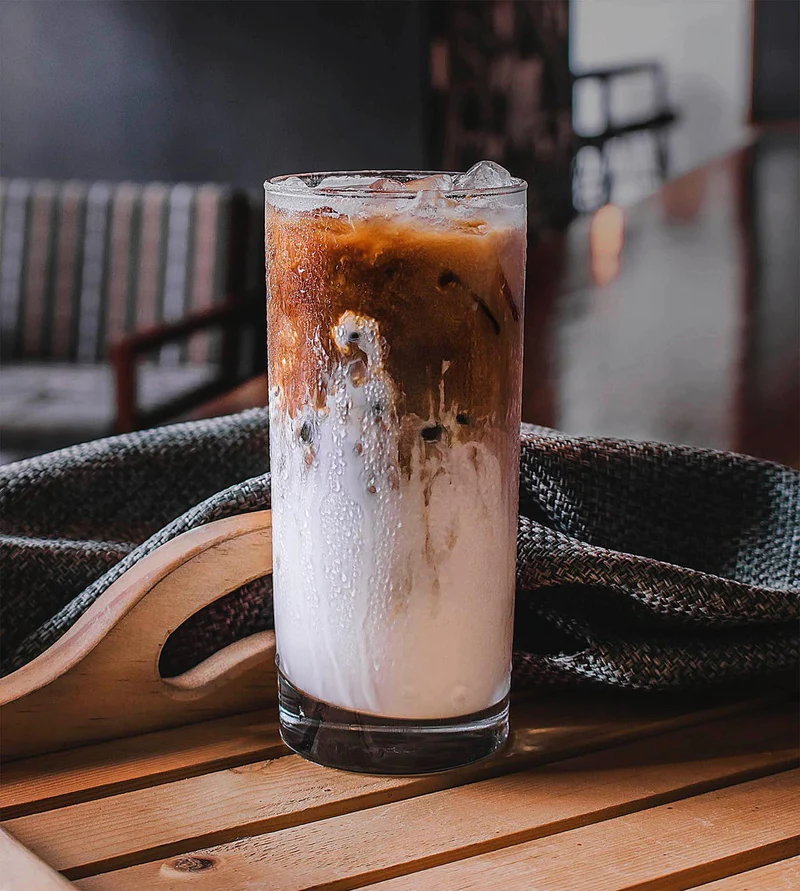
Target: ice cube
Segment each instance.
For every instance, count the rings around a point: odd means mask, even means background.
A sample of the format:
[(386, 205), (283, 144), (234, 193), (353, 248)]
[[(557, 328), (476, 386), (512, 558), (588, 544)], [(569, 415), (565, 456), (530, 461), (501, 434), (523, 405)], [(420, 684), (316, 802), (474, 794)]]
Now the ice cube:
[(324, 177), (317, 185), (315, 189), (324, 191), (329, 190), (337, 191), (348, 190), (360, 190), (369, 189), (374, 181), (372, 178), (350, 174), (335, 174)]
[(402, 182), (388, 178), (382, 178), (376, 180), (370, 184), (369, 189), (373, 191), (390, 191), (394, 192), (398, 191), (402, 192), (404, 189), (404, 185)]
[(310, 187), (307, 182), (302, 179), (298, 176), (291, 176), (280, 181), (279, 186), (286, 190), (294, 192), (306, 192)]
[(498, 188), (513, 185), (513, 176), (503, 167), (492, 160), (482, 160), (473, 165), (466, 173), (460, 174), (455, 178), (454, 188), (464, 190), (475, 189)]
[(453, 189), (453, 178), (448, 174), (435, 174), (422, 178), (410, 181), (405, 184), (406, 190), (415, 192), (422, 191), (434, 191), (445, 192)]
[(413, 213), (419, 213), (426, 215), (444, 210), (454, 204), (443, 192), (437, 189), (424, 188), (416, 191), (412, 200), (408, 202), (407, 210)]

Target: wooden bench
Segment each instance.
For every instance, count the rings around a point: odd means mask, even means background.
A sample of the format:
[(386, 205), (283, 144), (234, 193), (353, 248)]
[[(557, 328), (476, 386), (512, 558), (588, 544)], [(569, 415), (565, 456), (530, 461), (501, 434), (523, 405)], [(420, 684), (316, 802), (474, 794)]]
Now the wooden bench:
[(245, 193), (220, 185), (53, 182), (42, 180), (0, 179), (0, 344), (3, 366), (3, 449), (22, 456), (118, 432), (126, 432), (177, 417), (187, 409), (231, 388), (238, 383), (243, 343), (259, 326), (258, 305), (248, 291), (248, 254), (253, 257), (252, 237), (262, 226), (252, 226), (252, 210)]

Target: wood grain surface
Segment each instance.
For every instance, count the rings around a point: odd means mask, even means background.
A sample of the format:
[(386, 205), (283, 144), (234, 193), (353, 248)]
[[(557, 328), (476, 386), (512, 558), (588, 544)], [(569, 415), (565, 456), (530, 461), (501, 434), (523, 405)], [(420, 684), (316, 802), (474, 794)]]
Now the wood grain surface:
[[(197, 891), (220, 887), (235, 891), (268, 882), (271, 889), (286, 891), (322, 887), (354, 887), (408, 872), (416, 882), (420, 871), (452, 861), (469, 863), (477, 855), (496, 850), (514, 849), (531, 839), (560, 835), (578, 827), (602, 822), (796, 765), (797, 720), (781, 709), (765, 712), (757, 726), (749, 715), (713, 722), (517, 773), (371, 807), (294, 827), (242, 838), (194, 853), (212, 861), (215, 867), (192, 878)], [(168, 888), (178, 858), (103, 875), (80, 885), (88, 889)], [(56, 851), (44, 850), (39, 853), (49, 861), (58, 863)], [(77, 875), (83, 870), (67, 869), (68, 874)], [(483, 887), (501, 887), (487, 882)]]
[(0, 885), (12, 891), (51, 887), (57, 869), (84, 891), (140, 891), (191, 888), (195, 891), (379, 888), (623, 889), (683, 889), (704, 886), (735, 891), (783, 891), (796, 885), (800, 839), (797, 701), (783, 689), (755, 699), (739, 695), (654, 697), (566, 691), (514, 700), (512, 744), (496, 758), (472, 767), (428, 777), (375, 777), (328, 770), (286, 753), (277, 738), (273, 713), (249, 714), (77, 748), (62, 755), (39, 756), (10, 764), (4, 804), (13, 817), (4, 821), (3, 857), (11, 843), (22, 877)]
[[(573, 695), (567, 703), (559, 696), (521, 702), (512, 717), (517, 727), (510, 744), (497, 758), (469, 768), (423, 777), (377, 777), (328, 770), (293, 755), (222, 770), (7, 821), (4, 825), (36, 854), (73, 877), (181, 853), (248, 835), (255, 835), (424, 794), (490, 776), (495, 776), (621, 741), (707, 720), (710, 714), (740, 709), (740, 703), (726, 703), (714, 709), (701, 708), (690, 712), (651, 701), (586, 694)], [(144, 814), (157, 814), (157, 819), (142, 819)]]
[(800, 855), (753, 869), (712, 882), (702, 885), (702, 891), (796, 891), (800, 886)]
[(438, 891), (467, 891), (471, 889), (499, 888), (529, 891), (534, 881), (537, 891), (583, 891), (688, 887), (800, 853), (800, 771), (796, 770), (734, 786), (560, 834), (554, 838), (541, 839), (418, 874), (372, 886), (387, 891), (434, 889)]
[(101, 799), (105, 796), (248, 763), (254, 759), (272, 758), (289, 752), (280, 739), (276, 720), (259, 711), (88, 746), (12, 762), (3, 766), (0, 787), (0, 819), (4, 820), (82, 801)]

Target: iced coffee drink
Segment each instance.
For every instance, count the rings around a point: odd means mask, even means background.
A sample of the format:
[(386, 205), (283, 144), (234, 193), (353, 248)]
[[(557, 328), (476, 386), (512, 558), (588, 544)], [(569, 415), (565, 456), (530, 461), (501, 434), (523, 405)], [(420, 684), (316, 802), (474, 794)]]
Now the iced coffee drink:
[(506, 737), (515, 575), (525, 238), (525, 184), (487, 161), (463, 175), (391, 173), (316, 175), (279, 178), (265, 184), (275, 620), (279, 666), (281, 731), (289, 746), (312, 759), (335, 766), (380, 772), (413, 772), (440, 769), (486, 756)]

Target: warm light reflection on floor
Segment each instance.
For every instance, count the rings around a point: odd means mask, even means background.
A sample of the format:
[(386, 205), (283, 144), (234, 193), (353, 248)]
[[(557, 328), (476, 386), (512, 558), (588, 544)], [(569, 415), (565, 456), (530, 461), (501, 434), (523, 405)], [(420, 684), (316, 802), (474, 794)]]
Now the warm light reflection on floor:
[(609, 204), (599, 209), (593, 216), (590, 227), (591, 270), (594, 282), (599, 285), (606, 285), (615, 279), (620, 269), (620, 258), (624, 242), (625, 226), (625, 213), (620, 207)]

